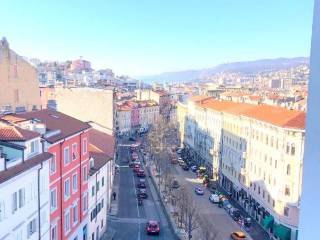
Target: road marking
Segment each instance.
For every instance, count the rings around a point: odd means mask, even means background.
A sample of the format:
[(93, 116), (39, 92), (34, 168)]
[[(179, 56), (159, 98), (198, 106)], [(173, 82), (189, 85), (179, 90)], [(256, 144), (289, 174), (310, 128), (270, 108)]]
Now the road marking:
[[(138, 204), (138, 200), (136, 196), (137, 196), (137, 189), (135, 187), (135, 183), (134, 174), (132, 174), (133, 184), (134, 189), (135, 189), (136, 205), (137, 209), (138, 221), (138, 240), (142, 239), (141, 238), (141, 236), (140, 229), (141, 229), (140, 224), (140, 213)], [(130, 157), (129, 152), (128, 153), (128, 157)]]

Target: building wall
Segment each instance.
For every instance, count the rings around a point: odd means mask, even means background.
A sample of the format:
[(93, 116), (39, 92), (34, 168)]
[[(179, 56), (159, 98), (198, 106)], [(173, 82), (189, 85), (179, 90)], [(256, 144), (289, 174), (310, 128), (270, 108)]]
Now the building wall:
[[(105, 164), (105, 165), (92, 175), (90, 177), (88, 185), (89, 193), (89, 199), (88, 234), (89, 232), (88, 239), (96, 240), (97, 234), (100, 238), (105, 231), (106, 231), (107, 227), (107, 212), (110, 206), (111, 193), (112, 189), (112, 185), (110, 185), (110, 180), (112, 176), (112, 160)], [(97, 192), (97, 186), (99, 186), (99, 190)], [(94, 235), (94, 239), (91, 237)]]
[(250, 118), (204, 108), (190, 101), (185, 114), (184, 108), (178, 104), (178, 112), (179, 124), (185, 126), (184, 131), (184, 144), (197, 153), (197, 159), (201, 164), (200, 157), (206, 161), (212, 161), (213, 169), (218, 169), (220, 177), (220, 182), (228, 191), (232, 192), (239, 202), (243, 202), (239, 193), (242, 189), (250, 196), (256, 200), (260, 205), (274, 217), (276, 222), (284, 225), (292, 229), (293, 235), (298, 226), (301, 189), (301, 182), (304, 139), (304, 129), (288, 129), (270, 124)]
[[(5, 194), (0, 194), (0, 238), (5, 240), (18, 239), (28, 239), (35, 240), (39, 239), (39, 233), (41, 239), (49, 240), (50, 236), (49, 201), (49, 161), (47, 161), (42, 164), (37, 165), (31, 169), (20, 174), (1, 184), (0, 185), (0, 193), (7, 193)], [(28, 237), (28, 224), (34, 219), (36, 223), (36, 231)], [(17, 206), (17, 210), (13, 212), (12, 203), (12, 193), (17, 192), (18, 201)], [(21, 208), (19, 204), (19, 190), (24, 191), (24, 204)], [(40, 234), (39, 231), (39, 216), (40, 218)], [(38, 210), (38, 202), (40, 206), (40, 213)], [(39, 188), (38, 185), (38, 178), (39, 180)], [(38, 170), (39, 172), (39, 179), (38, 176)]]
[(93, 121), (102, 127), (105, 128), (108, 134), (113, 134), (114, 122), (113, 90), (107, 90), (88, 88), (56, 88), (56, 94), (57, 110), (85, 122)]
[[(86, 221), (87, 211), (83, 211), (83, 207), (85, 199), (84, 198), (88, 190), (88, 180), (83, 179), (85, 170), (89, 175), (89, 153), (88, 146), (86, 152), (82, 151), (86, 140), (87, 146), (89, 143), (89, 138), (88, 131), (74, 136), (72, 136), (59, 143), (49, 146), (48, 152), (52, 153), (55, 157), (56, 161), (56, 171), (55, 173), (51, 171), (50, 182), (50, 191), (57, 190), (57, 207), (53, 209), (52, 205), (50, 206), (51, 212), (50, 218), (51, 226), (51, 230), (56, 227), (58, 236), (57, 240), (73, 238), (77, 236), (80, 240), (82, 236), (83, 223)], [(70, 213), (70, 230), (65, 231), (65, 214)], [(69, 180), (70, 195), (69, 199), (64, 197), (65, 189), (65, 182)], [(64, 164), (64, 149), (69, 147), (69, 164)], [(77, 190), (73, 192), (73, 177), (76, 173), (77, 177)], [(73, 221), (74, 214), (71, 207), (77, 206), (77, 212), (78, 216), (76, 222)], [(76, 143), (77, 149), (74, 160), (73, 159), (72, 145)], [(52, 161), (50, 166), (52, 167)], [(85, 201), (88, 201), (87, 197)]]
[(12, 111), (15, 112), (16, 107), (25, 107), (25, 111), (30, 111), (34, 108), (40, 109), (40, 95), (39, 91), (37, 74), (35, 68), (31, 66), (28, 62), (24, 60), (14, 52), (10, 49), (6, 42), (2, 40), (0, 43), (0, 85), (2, 89), (5, 89), (5, 91), (1, 91), (0, 98), (0, 112), (7, 106), (11, 106)]

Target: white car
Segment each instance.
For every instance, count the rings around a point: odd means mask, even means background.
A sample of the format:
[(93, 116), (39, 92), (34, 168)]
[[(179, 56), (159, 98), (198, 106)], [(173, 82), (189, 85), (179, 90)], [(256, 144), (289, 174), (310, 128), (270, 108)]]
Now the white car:
[(219, 203), (219, 196), (216, 194), (211, 194), (209, 197), (209, 201), (213, 203), (217, 203), (215, 204)]

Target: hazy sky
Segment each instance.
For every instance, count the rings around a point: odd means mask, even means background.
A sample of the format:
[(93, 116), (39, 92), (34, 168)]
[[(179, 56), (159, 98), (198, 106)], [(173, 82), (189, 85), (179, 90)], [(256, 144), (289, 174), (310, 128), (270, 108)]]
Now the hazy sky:
[(81, 56), (91, 61), (94, 68), (113, 68), (117, 74), (142, 75), (186, 69), (193, 69), (213, 66), (220, 63), (264, 58), (309, 56), (313, 5), (313, 0), (100, 0), (80, 1), (82, 0), (26, 1), (10, 0), (1, 2), (0, 21), (0, 36), (6, 36), (11, 47), (21, 55), (43, 59), (56, 60), (64, 60), (77, 58)]

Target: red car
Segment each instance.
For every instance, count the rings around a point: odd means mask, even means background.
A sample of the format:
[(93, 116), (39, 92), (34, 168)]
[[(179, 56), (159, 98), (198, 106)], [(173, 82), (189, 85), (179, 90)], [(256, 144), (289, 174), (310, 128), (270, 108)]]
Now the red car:
[(137, 177), (145, 177), (145, 173), (143, 169), (139, 169), (137, 172)]
[(135, 152), (133, 152), (131, 156), (133, 160), (135, 160), (139, 158), (137, 153)]
[(148, 221), (146, 229), (147, 230), (147, 234), (154, 234), (159, 235), (160, 233), (160, 225), (158, 221), (155, 221), (151, 220), (149, 221)]
[(137, 173), (140, 169), (140, 165), (139, 164), (135, 164), (133, 170), (133, 171)]

